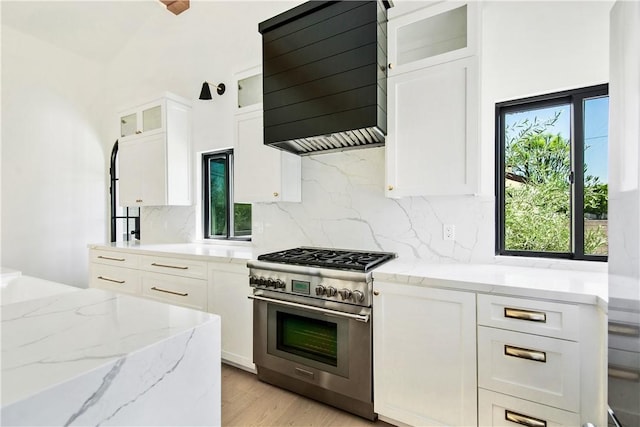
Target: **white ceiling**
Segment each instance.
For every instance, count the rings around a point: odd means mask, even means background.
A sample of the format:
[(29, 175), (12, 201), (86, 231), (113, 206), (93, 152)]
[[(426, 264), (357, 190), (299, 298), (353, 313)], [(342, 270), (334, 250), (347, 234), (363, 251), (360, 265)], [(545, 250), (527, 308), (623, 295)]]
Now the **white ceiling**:
[(158, 0), (100, 1), (88, 0), (66, 1), (14, 1), (0, 0), (2, 26), (7, 26), (73, 52), (84, 57), (104, 63), (110, 60), (135, 34), (145, 22), (161, 14), (170, 14)]

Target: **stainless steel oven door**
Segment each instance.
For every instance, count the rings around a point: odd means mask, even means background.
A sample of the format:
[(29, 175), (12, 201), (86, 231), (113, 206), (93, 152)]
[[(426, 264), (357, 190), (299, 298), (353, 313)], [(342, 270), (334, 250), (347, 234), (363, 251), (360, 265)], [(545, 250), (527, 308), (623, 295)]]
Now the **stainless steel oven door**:
[(372, 400), (372, 333), (369, 308), (362, 309), (359, 314), (344, 313), (337, 311), (267, 298), (254, 296), (254, 361), (259, 371), (262, 367), (310, 384), (366, 402)]

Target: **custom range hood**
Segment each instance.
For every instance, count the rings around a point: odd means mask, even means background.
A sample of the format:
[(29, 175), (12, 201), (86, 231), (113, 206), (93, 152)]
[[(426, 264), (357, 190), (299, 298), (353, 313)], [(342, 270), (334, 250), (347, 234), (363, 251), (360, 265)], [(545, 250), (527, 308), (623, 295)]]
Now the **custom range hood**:
[(263, 41), (263, 82), (264, 144), (300, 155), (384, 145), (386, 130), (386, 31), (387, 9), (392, 6), (391, 1), (310, 1), (258, 24)]

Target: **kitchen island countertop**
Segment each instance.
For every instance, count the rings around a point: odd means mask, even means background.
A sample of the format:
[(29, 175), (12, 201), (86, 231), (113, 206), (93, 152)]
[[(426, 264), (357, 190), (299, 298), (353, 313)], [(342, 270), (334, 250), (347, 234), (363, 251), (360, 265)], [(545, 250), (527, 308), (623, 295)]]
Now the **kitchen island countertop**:
[(2, 425), (220, 425), (220, 318), (216, 315), (95, 289), (86, 289), (2, 305)]

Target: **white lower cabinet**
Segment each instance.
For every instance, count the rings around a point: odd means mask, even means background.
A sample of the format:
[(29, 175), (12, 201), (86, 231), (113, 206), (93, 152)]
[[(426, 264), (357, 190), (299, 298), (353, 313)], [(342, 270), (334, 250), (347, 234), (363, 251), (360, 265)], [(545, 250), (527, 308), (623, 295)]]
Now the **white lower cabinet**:
[(494, 426), (498, 427), (516, 426), (545, 427), (568, 426), (580, 426), (580, 418), (578, 414), (543, 405), (515, 397), (482, 389), (479, 389), (478, 396), (479, 401), (478, 408), (478, 426)]
[(380, 282), (374, 282), (373, 318), (374, 348), (374, 403), (376, 412), (389, 420), (418, 426), (468, 426), (477, 424), (476, 345), (476, 310), (475, 293)]
[(247, 268), (244, 264), (215, 263), (208, 263), (208, 311), (219, 315), (222, 320), (222, 359), (240, 367), (252, 370), (256, 368), (253, 363), (253, 315), (252, 302), (248, 297), (250, 293)]
[(139, 295), (141, 291), (140, 282), (140, 275), (138, 270), (129, 268), (117, 267), (95, 263), (90, 266), (90, 287), (94, 287), (112, 291), (126, 293), (134, 295)]
[(143, 271), (141, 275), (142, 296), (162, 302), (178, 305), (203, 311), (207, 311), (207, 282), (203, 280), (158, 273)]

